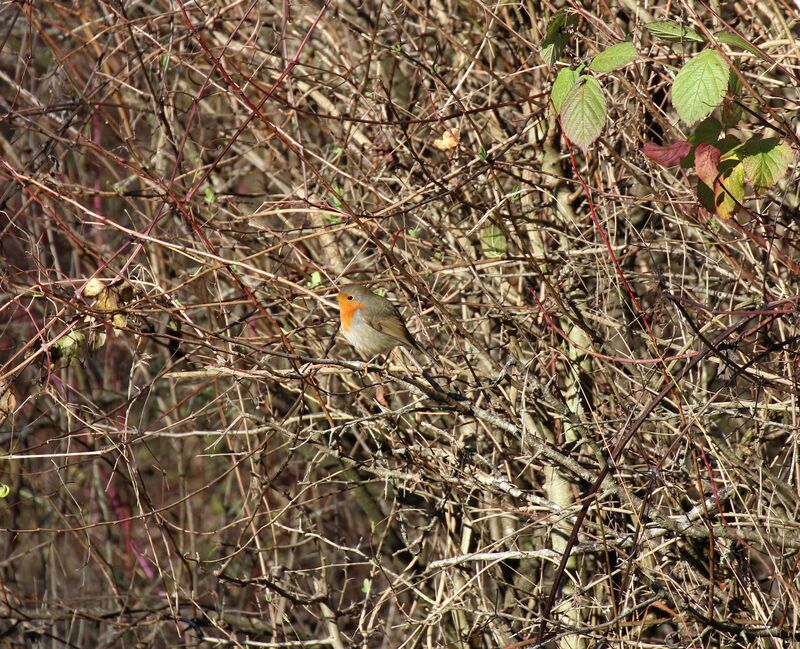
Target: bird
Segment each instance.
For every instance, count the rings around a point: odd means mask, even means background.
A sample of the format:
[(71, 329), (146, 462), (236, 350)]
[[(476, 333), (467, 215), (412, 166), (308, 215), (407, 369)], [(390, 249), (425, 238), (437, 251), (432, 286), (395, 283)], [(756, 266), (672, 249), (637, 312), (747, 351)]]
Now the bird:
[[(371, 359), (382, 354), (387, 354), (399, 346), (420, 352), (432, 360), (436, 360), (430, 353), (418, 345), (408, 330), (398, 308), (389, 300), (360, 285), (349, 284), (342, 287), (337, 296), (340, 314), (341, 330), (345, 338), (358, 352)], [(410, 352), (408, 357), (435, 391), (457, 401), (465, 401), (464, 397), (455, 392), (446, 392), (439, 384), (422, 366)]]
[(361, 354), (370, 358), (387, 353), (400, 346), (419, 351), (423, 351), (409, 332), (398, 309), (392, 302), (362, 286), (351, 284), (342, 287), (337, 297), (342, 333), (348, 342)]

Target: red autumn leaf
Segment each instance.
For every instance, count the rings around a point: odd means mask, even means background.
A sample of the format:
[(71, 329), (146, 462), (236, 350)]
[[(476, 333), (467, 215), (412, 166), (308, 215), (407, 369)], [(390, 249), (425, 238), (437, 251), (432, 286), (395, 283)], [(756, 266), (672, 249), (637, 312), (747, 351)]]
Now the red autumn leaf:
[(720, 159), (720, 151), (717, 147), (707, 144), (699, 144), (696, 149), (695, 154), (695, 167), (698, 178), (709, 187), (714, 187), (714, 182), (718, 174), (718, 166)]
[(665, 146), (658, 145), (652, 142), (648, 142), (644, 145), (643, 150), (644, 155), (658, 164), (662, 166), (667, 167), (677, 164), (691, 151), (692, 145), (687, 141), (681, 141)]

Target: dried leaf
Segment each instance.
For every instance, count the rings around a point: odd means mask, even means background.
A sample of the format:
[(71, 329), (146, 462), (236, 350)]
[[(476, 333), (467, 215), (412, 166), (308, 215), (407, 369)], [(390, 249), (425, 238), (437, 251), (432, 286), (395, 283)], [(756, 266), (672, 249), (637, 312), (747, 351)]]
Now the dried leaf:
[(457, 147), (460, 141), (460, 132), (458, 128), (452, 128), (444, 131), (441, 139), (434, 140), (433, 145), (436, 148), (440, 150), (448, 150)]
[(8, 382), (0, 382), (0, 422), (6, 419), (14, 410), (16, 406), (16, 398)]

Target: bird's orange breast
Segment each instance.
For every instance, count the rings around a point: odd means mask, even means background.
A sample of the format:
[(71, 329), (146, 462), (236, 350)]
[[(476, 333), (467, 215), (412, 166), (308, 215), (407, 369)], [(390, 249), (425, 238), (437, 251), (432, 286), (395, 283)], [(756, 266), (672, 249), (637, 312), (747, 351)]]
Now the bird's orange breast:
[(342, 328), (346, 333), (351, 327), (353, 322), (353, 318), (356, 312), (365, 306), (365, 304), (355, 299), (347, 300), (348, 296), (344, 294), (339, 294), (337, 297), (340, 313), (340, 317)]

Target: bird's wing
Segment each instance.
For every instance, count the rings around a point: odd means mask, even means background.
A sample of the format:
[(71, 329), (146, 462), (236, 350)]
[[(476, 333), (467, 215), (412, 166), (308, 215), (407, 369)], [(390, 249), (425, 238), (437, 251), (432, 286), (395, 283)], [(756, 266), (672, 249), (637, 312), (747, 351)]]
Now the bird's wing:
[(377, 331), (395, 339), (401, 344), (405, 345), (412, 348), (417, 348), (417, 344), (403, 323), (399, 310), (393, 309), (392, 317), (382, 317), (378, 316), (366, 317), (365, 322), (371, 327)]

